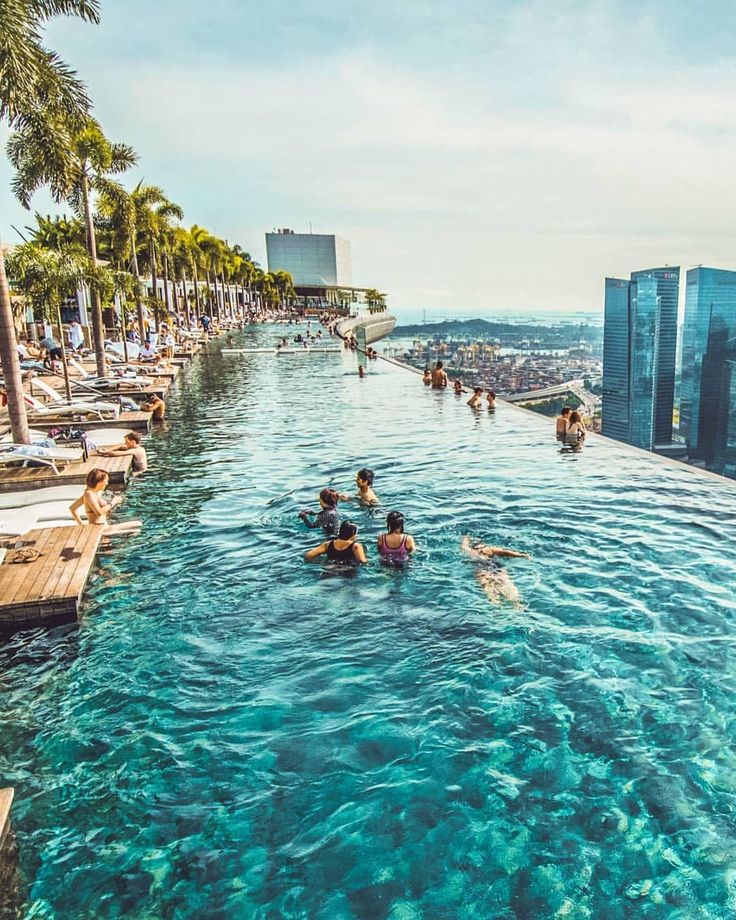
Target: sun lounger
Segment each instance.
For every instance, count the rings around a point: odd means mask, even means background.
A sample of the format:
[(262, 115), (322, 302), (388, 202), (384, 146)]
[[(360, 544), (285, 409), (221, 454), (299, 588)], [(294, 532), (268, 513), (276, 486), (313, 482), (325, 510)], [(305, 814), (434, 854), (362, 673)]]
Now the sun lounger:
[(69, 500), (38, 503), (17, 508), (0, 510), (0, 536), (19, 536), (31, 530), (40, 528), (66, 526), (74, 526), (76, 523), (70, 512), (69, 507), (74, 499)]
[(27, 489), (23, 491), (0, 493), (0, 518), (7, 511), (37, 505), (45, 505), (51, 503), (66, 503), (67, 506), (77, 499), (85, 487), (78, 484), (69, 484), (36, 489)]
[(70, 403), (65, 401), (55, 390), (36, 378), (33, 383), (53, 397), (51, 405), (46, 405), (28, 394), (24, 394), (24, 398), (31, 410), (30, 415), (45, 416), (89, 414), (95, 414), (102, 418), (104, 413), (111, 414), (117, 416), (120, 411), (120, 405), (116, 403), (99, 401), (74, 400)]
[(51, 448), (20, 444), (21, 445), (4, 445), (0, 450), (0, 465), (6, 465), (18, 463), (25, 465), (32, 462), (51, 467), (58, 476), (58, 463), (79, 461), (83, 459), (83, 450), (75, 448)]

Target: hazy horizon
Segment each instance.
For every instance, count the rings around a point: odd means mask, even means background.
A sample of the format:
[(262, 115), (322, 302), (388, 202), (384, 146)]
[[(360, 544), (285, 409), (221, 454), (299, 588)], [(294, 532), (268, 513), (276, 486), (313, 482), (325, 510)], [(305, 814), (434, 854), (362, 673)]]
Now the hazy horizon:
[[(374, 4), (274, 0), (270, 5), (220, 0), (207, 4), (103, 0), (101, 27), (60, 19), (47, 31), (47, 42), (88, 81), (96, 113), (110, 139), (128, 142), (140, 153), (140, 167), (123, 179), (158, 183), (185, 211), (185, 224), (197, 223), (246, 248), (265, 267), (264, 233), (276, 226), (340, 234), (352, 241), (355, 284), (386, 290), (393, 310), (447, 314), (601, 311), (604, 277), (663, 264), (736, 268), (733, 222), (736, 74), (731, 62), (736, 11), (721, 3), (712, 15), (664, 5), (664, 0), (542, 4), (489, 2)], [(9, 242), (18, 241), (10, 225), (23, 226), (32, 218), (10, 196), (10, 167), (3, 156), (0, 171), (0, 234)], [(40, 194), (32, 204), (43, 213), (59, 210)]]

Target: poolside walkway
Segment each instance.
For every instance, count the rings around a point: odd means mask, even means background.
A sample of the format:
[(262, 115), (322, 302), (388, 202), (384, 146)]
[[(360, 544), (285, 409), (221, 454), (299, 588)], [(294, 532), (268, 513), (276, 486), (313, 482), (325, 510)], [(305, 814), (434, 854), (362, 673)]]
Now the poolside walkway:
[(129, 455), (111, 457), (93, 456), (88, 460), (59, 465), (58, 475), (48, 466), (23, 467), (17, 465), (0, 469), (0, 493), (33, 490), (62, 485), (83, 485), (90, 470), (97, 468), (108, 472), (110, 485), (124, 486), (129, 477), (133, 458)]
[(80, 600), (90, 574), (102, 536), (103, 527), (85, 526), (71, 526), (32, 530), (23, 536), (15, 545), (37, 550), (41, 555), (34, 561), (27, 563), (13, 563), (17, 549), (9, 549), (0, 568), (0, 631), (11, 631), (72, 621), (77, 618)]

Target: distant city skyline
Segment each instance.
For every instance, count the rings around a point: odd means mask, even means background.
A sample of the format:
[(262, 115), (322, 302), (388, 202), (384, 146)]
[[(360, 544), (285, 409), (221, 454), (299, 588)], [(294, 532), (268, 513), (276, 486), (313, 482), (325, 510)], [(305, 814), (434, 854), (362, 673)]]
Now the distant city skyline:
[[(185, 223), (197, 223), (244, 247), (265, 267), (264, 233), (278, 226), (342, 235), (354, 244), (354, 283), (386, 290), (396, 312), (426, 309), (429, 315), (603, 311), (600, 278), (627, 275), (630, 264), (736, 267), (736, 250), (730, 202), (735, 197), (736, 73), (731, 65), (736, 11), (719, 2), (709, 12), (668, 6), (661, 0), (546, 4), (490, 2), (375, 4), (275, 0), (269, 5), (221, 0), (203, 6), (184, 0), (102, 2), (102, 26), (60, 20), (48, 30), (48, 41), (88, 82), (97, 115), (110, 138), (130, 143), (141, 156), (140, 168), (125, 179), (158, 183), (185, 209)], [(22, 227), (32, 218), (11, 199), (8, 162), (0, 170), (0, 234), (9, 242), (18, 241), (10, 225)], [(32, 204), (43, 213), (59, 210), (41, 194)]]

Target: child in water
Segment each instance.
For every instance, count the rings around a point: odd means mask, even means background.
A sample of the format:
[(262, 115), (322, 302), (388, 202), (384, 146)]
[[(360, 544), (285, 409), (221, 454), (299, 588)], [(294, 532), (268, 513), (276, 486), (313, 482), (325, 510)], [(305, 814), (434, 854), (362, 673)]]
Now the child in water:
[(473, 540), (468, 536), (463, 536), (461, 543), (461, 548), (463, 552), (475, 561), (482, 564), (476, 568), (475, 577), (491, 603), (498, 606), (505, 600), (517, 608), (521, 608), (521, 598), (516, 587), (505, 569), (496, 562), (496, 558), (520, 558), (531, 559), (530, 554), (503, 548), (489, 546), (477, 540)]
[(321, 527), (326, 534), (333, 536), (338, 533), (339, 525), (339, 516), (337, 507), (340, 496), (334, 489), (326, 488), (319, 493), (320, 511), (302, 510), (298, 516), (310, 529)]

